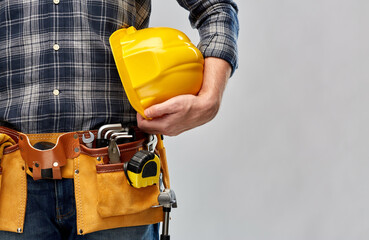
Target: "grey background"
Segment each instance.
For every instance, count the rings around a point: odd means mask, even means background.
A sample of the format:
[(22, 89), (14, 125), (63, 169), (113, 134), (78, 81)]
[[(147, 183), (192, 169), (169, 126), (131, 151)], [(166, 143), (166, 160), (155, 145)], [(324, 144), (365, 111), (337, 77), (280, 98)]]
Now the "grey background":
[[(309, 1), (287, 0), (238, 0), (241, 30), (239, 40), (240, 67), (228, 84), (219, 114), (212, 122), (176, 137), (166, 138), (166, 142), (172, 186), (176, 191), (180, 207), (173, 211), (170, 229), (172, 239), (236, 239), (269, 240), (350, 240), (369, 239), (369, 189), (368, 185), (369, 153), (368, 75), (369, 71), (369, 0), (313, 0)], [(198, 40), (197, 31), (191, 28), (187, 19), (188, 13), (174, 1), (153, 1), (152, 26), (168, 26), (183, 30), (196, 44)]]

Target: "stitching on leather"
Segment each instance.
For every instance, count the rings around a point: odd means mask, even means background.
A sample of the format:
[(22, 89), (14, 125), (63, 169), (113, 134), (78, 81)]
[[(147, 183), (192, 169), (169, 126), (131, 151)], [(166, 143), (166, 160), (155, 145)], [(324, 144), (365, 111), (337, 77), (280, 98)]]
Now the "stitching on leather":
[(27, 190), (27, 178), (26, 174), (21, 175), (23, 176), (23, 185), (22, 183), (23, 189), (23, 200), (22, 198), (23, 211), (21, 217), (22, 223), (20, 227), (22, 228), (22, 232), (23, 230), (24, 220), (25, 216), (26, 206)]
[(82, 150), (80, 152), (85, 154), (85, 155), (93, 157), (104, 156), (108, 156), (108, 153), (97, 153), (91, 154), (88, 152), (81, 149), (83, 148), (79, 148)]
[(49, 138), (57, 137), (63, 135), (59, 133), (46, 134), (48, 133), (45, 134), (34, 134), (28, 135), (26, 134), (29, 139), (35, 140)]
[(15, 133), (6, 129), (1, 129), (1, 132), (6, 134), (10, 136), (12, 136), (18, 139), (18, 134)]
[[(91, 153), (87, 151), (86, 151), (81, 148), (81, 153), (83, 153), (89, 156), (95, 157), (100, 156), (108, 156), (108, 153)], [(142, 148), (143, 146), (143, 144), (139, 144), (141, 145), (138, 145), (134, 147), (126, 148), (122, 148), (124, 149), (119, 148), (120, 152), (126, 152)]]
[[(78, 200), (77, 202), (79, 211), (77, 211), (77, 220), (79, 219), (79, 221), (78, 221), (81, 225), (81, 228), (79, 229), (82, 229), (84, 228), (83, 217), (83, 212), (82, 203), (81, 192), (80, 179), (79, 174), (75, 175), (74, 179), (77, 180), (77, 188)], [(78, 169), (79, 171), (79, 163), (80, 159), (81, 158), (77, 157), (75, 163), (75, 169)], [(80, 230), (78, 229), (77, 229), (78, 232)], [(80, 215), (80, 219), (79, 217)]]
[[(44, 137), (42, 138), (29, 138), (30, 141), (45, 140), (52, 140), (55, 138), (51, 137)], [(54, 139), (57, 140), (57, 138)]]
[[(19, 228), (21, 220), (20, 219), (21, 211), (22, 207), (22, 199), (21, 201), (19, 205), (18, 212), (17, 216), (18, 214), (17, 221), (17, 225)], [(21, 187), (20, 185), (18, 189), (22, 192), (23, 195), (23, 188), (22, 184), (20, 182)], [(21, 200), (22, 198), (22, 197), (21, 195)], [(22, 183), (22, 178), (21, 181)]]
[(19, 145), (18, 144), (15, 145), (18, 145), (17, 147), (11, 150), (5, 150), (9, 148), (5, 148), (3, 153), (4, 155), (12, 153), (18, 150), (19, 150)]
[(141, 144), (135, 147), (120, 149), (119, 147), (120, 152), (125, 152), (138, 149), (139, 148), (143, 146), (143, 144)]
[(22, 223), (23, 209), (25, 209), (25, 200), (24, 202), (26, 192), (25, 187), (26, 183), (24, 181), (24, 177), (25, 176), (21, 177), (21, 184), (20, 189), (22, 193), (21, 198), (20, 205), (18, 211), (18, 228), (21, 228), (23, 231)]
[(116, 168), (118, 169), (114, 169), (102, 170), (98, 170), (97, 173), (102, 173), (117, 172), (123, 172), (123, 168), (121, 169)]

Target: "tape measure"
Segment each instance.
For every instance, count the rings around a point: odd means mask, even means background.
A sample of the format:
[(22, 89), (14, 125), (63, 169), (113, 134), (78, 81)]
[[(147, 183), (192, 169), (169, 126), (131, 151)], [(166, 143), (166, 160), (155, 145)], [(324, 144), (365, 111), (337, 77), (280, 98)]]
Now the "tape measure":
[(155, 153), (144, 150), (142, 150), (136, 153), (135, 153), (133, 157), (129, 161), (124, 164), (124, 171), (128, 181), (131, 186), (138, 188), (150, 186), (155, 184), (159, 184), (160, 172), (160, 159)]

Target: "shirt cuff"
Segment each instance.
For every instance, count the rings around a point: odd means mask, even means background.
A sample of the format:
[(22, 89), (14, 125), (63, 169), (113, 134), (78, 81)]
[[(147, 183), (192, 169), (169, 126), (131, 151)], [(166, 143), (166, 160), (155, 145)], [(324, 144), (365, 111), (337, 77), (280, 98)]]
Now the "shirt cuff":
[(232, 68), (231, 76), (232, 76), (234, 72), (238, 67), (238, 55), (237, 44), (233, 44), (235, 43), (225, 35), (214, 34), (210, 39), (207, 44), (203, 41), (199, 44), (198, 48), (202, 53), (205, 58), (208, 57), (215, 57), (220, 58), (228, 62)]
[(226, 61), (231, 65), (232, 69), (231, 76), (238, 67), (238, 52), (237, 41), (239, 29), (239, 24), (237, 16), (237, 12), (230, 8), (216, 13), (218, 14), (211, 15), (204, 21), (199, 26), (200, 42), (198, 46), (204, 57), (215, 57), (220, 58)]

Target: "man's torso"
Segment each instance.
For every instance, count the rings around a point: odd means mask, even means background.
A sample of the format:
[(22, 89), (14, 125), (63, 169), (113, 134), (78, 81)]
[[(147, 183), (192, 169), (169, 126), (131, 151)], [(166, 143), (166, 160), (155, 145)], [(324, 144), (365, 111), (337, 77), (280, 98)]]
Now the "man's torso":
[(135, 114), (126, 97), (119, 78), (111, 52), (109, 42), (109, 36), (116, 30), (123, 26), (147, 27), (150, 10), (150, 1), (102, 0), (62, 0), (58, 3), (48, 0), (2, 0), (0, 6), (0, 117), (16, 125), (21, 131), (29, 133), (60, 132), (93, 129), (105, 123), (120, 122), (126, 123), (135, 121)]

